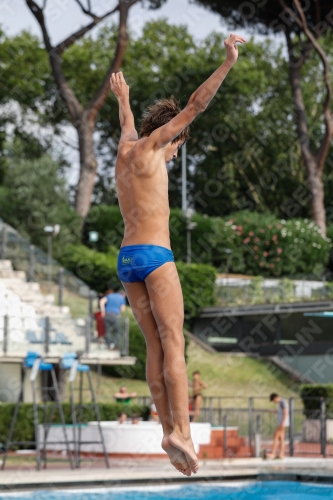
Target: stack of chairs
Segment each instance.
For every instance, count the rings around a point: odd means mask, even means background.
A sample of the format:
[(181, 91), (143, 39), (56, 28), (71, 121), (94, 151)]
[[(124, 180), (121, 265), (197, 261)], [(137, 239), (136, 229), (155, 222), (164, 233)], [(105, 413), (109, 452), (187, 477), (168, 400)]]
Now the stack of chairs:
[[(77, 353), (69, 352), (64, 354), (60, 365), (62, 372), (62, 385), (66, 384), (66, 375), (68, 372), (68, 380), (70, 388), (70, 399), (73, 429), (74, 455), (74, 459), (76, 468), (80, 468), (80, 450), (82, 444), (101, 444), (102, 446), (106, 468), (109, 468), (109, 463), (104, 438), (101, 427), (100, 414), (93, 385), (91, 373), (89, 365), (81, 364), (77, 358)], [(89, 442), (87, 441), (82, 441), (82, 437), (83, 403), (83, 374), (86, 373), (88, 380), (90, 393), (99, 431), (100, 441)], [(79, 399), (78, 408), (76, 408), (75, 399), (75, 384), (77, 373), (79, 373)]]
[[(101, 426), (100, 414), (93, 385), (90, 367), (79, 362), (76, 352), (69, 352), (64, 354), (60, 363), (60, 384), (62, 393), (67, 378), (69, 382), (73, 437), (72, 441), (68, 439), (64, 415), (60, 397), (60, 392), (53, 364), (45, 362), (39, 352), (29, 351), (26, 356), (23, 367), (23, 375), (18, 397), (15, 405), (8, 435), (4, 448), (4, 453), (2, 465), (4, 471), (9, 449), (16, 446), (34, 446), (36, 453), (36, 468), (40, 471), (42, 463), (47, 467), (47, 456), (46, 449), (47, 445), (56, 445), (63, 444), (58, 440), (53, 442), (48, 440), (50, 430), (56, 410), (59, 412), (65, 447), (71, 469), (80, 467), (81, 463), (80, 453), (82, 445), (101, 443), (106, 467), (109, 468), (109, 462)], [(29, 374), (30, 378), (33, 400), (33, 417), (35, 433), (35, 441), (12, 441), (26, 380)], [(100, 440), (91, 442), (82, 441), (83, 409), (87, 406), (92, 406), (96, 417)], [(83, 378), (84, 372), (87, 376), (92, 405), (86, 405), (83, 401)], [(36, 384), (38, 373), (42, 374), (42, 381), (46, 380), (45, 374), (50, 374), (51, 385), (43, 383), (39, 388)], [(79, 401), (77, 407), (75, 401), (75, 382), (79, 373)], [(45, 394), (49, 395), (52, 390), (53, 405), (47, 405), (45, 401)], [(41, 391), (43, 404), (38, 404), (37, 399), (38, 391)], [(41, 406), (44, 411), (44, 421), (40, 422), (39, 416)], [(74, 464), (70, 447), (73, 443), (74, 453)]]
[[(48, 434), (56, 409), (58, 409), (60, 417), (67, 454), (70, 466), (73, 469), (72, 455), (70, 449), (70, 444), (67, 435), (65, 420), (61, 403), (58, 385), (53, 364), (44, 362), (39, 352), (29, 351), (26, 356), (23, 368), (23, 375), (18, 398), (15, 406), (7, 440), (4, 447), (4, 453), (2, 466), (2, 470), (4, 470), (9, 449), (18, 445), (34, 445), (36, 452), (36, 462), (37, 470), (40, 470), (42, 460), (44, 463), (44, 468), (46, 468), (47, 462), (46, 445)], [(12, 441), (20, 405), (22, 398), (26, 378), (30, 373), (30, 379), (33, 398), (33, 417), (35, 433), (35, 440), (31, 442), (25, 441), (22, 442)], [(40, 426), (39, 417), (39, 411), (40, 406), (37, 402), (37, 392), (41, 390), (42, 400), (44, 399), (45, 392), (49, 393), (50, 389), (54, 393), (54, 399), (49, 416), (46, 420), (46, 403), (41, 404), (44, 410), (43, 434), (41, 437), (39, 431)], [(42, 374), (51, 374), (51, 386), (47, 385), (38, 387), (36, 384), (37, 376), (41, 372), (43, 382), (45, 379)], [(59, 440), (55, 443), (47, 443), (50, 444), (59, 444)]]

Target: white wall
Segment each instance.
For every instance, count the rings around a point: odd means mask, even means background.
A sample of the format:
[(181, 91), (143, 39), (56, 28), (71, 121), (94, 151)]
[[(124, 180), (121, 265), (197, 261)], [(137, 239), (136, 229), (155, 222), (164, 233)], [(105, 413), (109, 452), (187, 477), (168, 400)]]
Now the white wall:
[(0, 363), (0, 401), (5, 402), (16, 402), (18, 397), (20, 388), (21, 380), (21, 363)]
[[(16, 402), (19, 395), (22, 377), (22, 364), (18, 362), (11, 363), (0, 363), (0, 402)], [(25, 380), (23, 395), (23, 402), (28, 403), (32, 403), (32, 398), (31, 383), (29, 378), (30, 374), (30, 369)], [(36, 380), (36, 386), (40, 388), (41, 382), (41, 374), (39, 373)], [(37, 401), (40, 401), (40, 391), (37, 391)]]

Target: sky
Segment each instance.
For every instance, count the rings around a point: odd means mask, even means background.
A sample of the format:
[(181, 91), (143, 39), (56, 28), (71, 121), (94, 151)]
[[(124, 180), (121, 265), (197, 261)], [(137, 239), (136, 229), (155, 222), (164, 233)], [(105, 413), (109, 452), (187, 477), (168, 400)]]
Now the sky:
[[(164, 6), (157, 10), (149, 10), (144, 8), (140, 2), (130, 9), (129, 24), (130, 29), (139, 34), (144, 24), (149, 20), (165, 17), (171, 24), (183, 24), (187, 25), (190, 33), (197, 39), (203, 39), (213, 31), (222, 32), (226, 37), (230, 35), (230, 30), (222, 21), (219, 15), (213, 13), (208, 10), (193, 4), (186, 0), (168, 0)], [(51, 43), (56, 44), (81, 27), (89, 22), (90, 18), (83, 14), (76, 0), (47, 0), (45, 15), (47, 22), (47, 27), (51, 36)], [(0, 0), (0, 24), (7, 34), (14, 35), (25, 29), (41, 37), (39, 25), (27, 6), (25, 0)], [(76, 183), (79, 169), (78, 156), (75, 150), (65, 146), (64, 150), (68, 159), (72, 165), (68, 178), (70, 184)], [(95, 14), (101, 15), (116, 6), (117, 0), (91, 0)], [(66, 138), (69, 143), (77, 144), (76, 131), (71, 127), (66, 127)], [(243, 29), (239, 29), (236, 33), (250, 40), (250, 34)], [(254, 37), (257, 42), (264, 41), (265, 37), (257, 35)], [(281, 36), (274, 37), (278, 43), (284, 40)], [(110, 18), (117, 21), (118, 12)], [(45, 0), (35, 0), (40, 6)], [(80, 1), (87, 7), (87, 0)]]
[[(198, 5), (190, 4), (188, 0), (168, 0), (164, 6), (157, 10), (149, 10), (144, 8), (140, 2), (130, 9), (129, 26), (139, 33), (146, 20), (165, 17), (173, 24), (186, 24), (193, 35), (197, 38), (203, 38), (213, 31), (224, 32), (227, 36), (230, 34), (228, 29), (222, 22), (221, 17)], [(47, 0), (46, 9), (46, 16), (48, 20), (48, 28), (51, 34), (52, 42), (56, 44), (76, 29), (87, 23), (90, 18), (83, 14), (76, 0)], [(25, 0), (0, 0), (0, 23), (8, 34), (14, 35), (24, 28), (40, 36), (40, 29), (34, 17), (26, 5)], [(117, 4), (116, 0), (92, 0), (92, 4), (97, 15), (101, 15)], [(243, 29), (238, 29), (238, 33), (246, 38), (249, 34)], [(40, 6), (44, 0), (35, 0)], [(87, 6), (87, 0), (81, 0), (83, 4)], [(258, 41), (265, 37), (257, 36)], [(112, 18), (116, 19), (117, 13)]]

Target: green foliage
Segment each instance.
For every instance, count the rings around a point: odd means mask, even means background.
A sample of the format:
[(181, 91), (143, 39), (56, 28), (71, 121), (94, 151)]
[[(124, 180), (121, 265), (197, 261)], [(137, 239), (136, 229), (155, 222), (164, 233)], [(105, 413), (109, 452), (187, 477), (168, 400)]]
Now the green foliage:
[(214, 296), (215, 287), (216, 271), (214, 267), (202, 264), (186, 264), (182, 262), (177, 262), (176, 264), (182, 288), (184, 300), (185, 326), (189, 328), (191, 327), (192, 320), (198, 316), (204, 307), (215, 305), (215, 294)]
[[(107, 288), (118, 288), (121, 284), (117, 275), (117, 260), (114, 252), (106, 254), (90, 249), (83, 245), (66, 247), (59, 257), (61, 264), (74, 273), (96, 291), (103, 291)], [(214, 291), (216, 271), (213, 267), (201, 264), (194, 264), (190, 265), (180, 262), (176, 262), (177, 267), (183, 291), (185, 307), (185, 316), (187, 323), (198, 314), (201, 308), (210, 305), (214, 304)]]
[[(13, 441), (34, 441), (33, 409), (33, 405), (28, 403), (22, 403), (19, 408), (16, 426), (14, 430)], [(111, 421), (117, 420), (118, 414), (123, 411), (130, 417), (135, 414), (141, 416), (145, 415), (147, 408), (144, 406), (139, 406), (135, 404), (127, 405), (120, 403), (98, 403), (100, 415), (102, 421)], [(13, 414), (15, 403), (0, 403), (0, 442), (5, 443)], [(94, 410), (91, 406), (83, 406), (82, 421), (86, 422), (96, 420), (96, 416)], [(45, 415), (48, 422), (53, 404), (46, 404), (45, 414), (43, 408), (38, 408), (39, 420), (42, 423)], [(62, 403), (66, 424), (72, 424), (72, 418), (71, 405), (68, 403)], [(53, 424), (59, 424), (61, 421), (58, 409), (56, 409), (52, 421)], [(31, 444), (26, 447), (31, 448)]]
[[(101, 252), (108, 252), (111, 246), (118, 248), (120, 247), (124, 232), (124, 225), (122, 216), (119, 208), (117, 205), (113, 206), (105, 205), (94, 205), (90, 210), (85, 222), (83, 234), (83, 240), (86, 245), (94, 248)], [(97, 231), (99, 234), (99, 239), (97, 243), (93, 243), (89, 242), (89, 231)]]
[[(273, 212), (278, 218), (286, 217), (286, 201), (294, 199), (296, 190), (305, 183), (306, 173), (301, 163), (296, 128), (290, 117), (294, 115), (287, 64), (282, 46), (267, 38), (264, 45), (256, 43), (253, 38), (249, 38), (246, 44), (242, 45), (238, 62), (229, 74), (208, 110), (197, 118), (191, 128), (191, 138), (186, 146), (190, 163), (196, 166), (188, 172), (188, 193), (194, 207), (199, 212), (218, 217), (243, 209)], [(229, 34), (212, 34), (200, 42), (192, 37), (185, 26), (170, 26), (164, 19), (146, 23), (142, 35), (131, 39), (121, 68), (131, 88), (131, 103), (138, 128), (144, 107), (158, 99), (175, 94), (183, 107), (193, 92), (210, 76), (223, 61), (224, 56), (223, 41)], [(117, 102), (110, 93), (107, 104), (100, 114), (101, 152), (106, 144), (115, 154), (120, 131), (117, 113), (111, 112), (117, 108)], [(309, 119), (318, 135), (318, 118), (312, 119), (321, 109), (313, 100), (313, 95), (321, 95), (322, 89), (314, 75), (318, 70), (318, 63), (311, 62), (304, 71), (303, 83), (307, 90), (304, 96), (306, 106), (310, 108)], [(176, 160), (169, 172), (169, 197), (172, 208), (181, 206), (181, 162)], [(333, 175), (328, 169), (325, 184), (325, 193), (329, 206), (333, 185)], [(303, 203), (298, 203), (296, 217), (310, 216), (310, 205), (307, 200)], [(109, 179), (114, 159), (111, 155), (105, 175), (109, 180), (104, 187), (115, 188)], [(100, 30), (99, 35), (107, 45), (110, 34), (105, 30)], [(332, 162), (333, 147), (327, 159)], [(100, 199), (107, 199), (103, 190)]]
[(58, 259), (64, 267), (71, 271), (88, 284), (93, 289), (100, 292), (104, 292), (108, 288), (119, 288), (121, 284), (117, 275), (117, 259), (113, 252), (109, 253), (102, 253), (82, 245), (72, 245), (64, 248), (63, 252), (59, 255)]
[(45, 155), (37, 159), (29, 160), (11, 157), (4, 177), (3, 186), (0, 198), (0, 217), (19, 231), (23, 236), (27, 236), (35, 244), (43, 248), (46, 248), (46, 239), (43, 229), (45, 225), (60, 224), (61, 228), (60, 234), (53, 239), (55, 257), (66, 245), (76, 243), (80, 236), (81, 220), (75, 211), (70, 208), (65, 181), (59, 174), (59, 164), (55, 162), (48, 156)]
[[(39, 106), (42, 99), (46, 103), (54, 100), (54, 95), (51, 91), (52, 85), (52, 79), (47, 56), (39, 38), (26, 31), (23, 31), (13, 37), (6, 36), (0, 29), (1, 62), (0, 85), (0, 99), (2, 103), (6, 103), (12, 100), (16, 101), (25, 108), (30, 109), (39, 114), (39, 118), (42, 119), (42, 111)], [(50, 119), (50, 115), (46, 112), (44, 117)], [(44, 107), (44, 112), (48, 111)]]
[(270, 215), (264, 215), (248, 212), (239, 212), (230, 216), (230, 223), (241, 239), (242, 250), (244, 257), (246, 272), (256, 275), (261, 274), (265, 276), (288, 276), (300, 274), (320, 274), (328, 260), (330, 245), (330, 240), (321, 236), (320, 231), (314, 222), (304, 219), (278, 220)]
[[(198, 212), (191, 218), (197, 225), (191, 235), (192, 262), (213, 265), (221, 272), (243, 273), (268, 277), (291, 276), (299, 274), (320, 274), (329, 260), (329, 255), (331, 244), (330, 238), (323, 238), (314, 222), (304, 219), (291, 219), (287, 221), (278, 219), (273, 214), (252, 212), (246, 210), (236, 212), (227, 217), (209, 217)], [(123, 223), (121, 214), (118, 206), (99, 205), (92, 208), (87, 219), (85, 227), (86, 242), (88, 231), (95, 230), (99, 232), (100, 239), (96, 246), (98, 250), (106, 252), (111, 250), (110, 244), (119, 248), (123, 235)], [(171, 209), (170, 218), (170, 231), (171, 245), (176, 261), (186, 260), (187, 249), (186, 236), (186, 221), (180, 209)], [(232, 250), (231, 254), (226, 253), (226, 249)]]
[[(264, 44), (255, 42), (252, 37), (241, 47), (239, 60), (223, 84), (223, 91), (218, 92), (207, 112), (198, 117), (191, 129), (191, 139), (188, 143), (188, 156), (194, 168), (189, 171), (188, 192), (195, 210), (218, 218), (243, 209), (272, 212), (279, 218), (286, 217), (286, 202), (294, 200), (300, 187), (305, 186), (306, 172), (301, 161), (296, 128), (292, 119), (293, 107), (287, 64), (283, 48), (267, 37)], [(184, 106), (193, 91), (224, 61), (223, 39), (229, 34), (212, 34), (204, 40), (195, 40), (184, 26), (173, 26), (160, 19), (146, 23), (141, 34), (131, 36), (121, 68), (131, 88), (131, 103), (138, 127), (145, 106), (158, 98), (175, 94)], [(71, 123), (54, 83), (45, 51), (39, 39), (24, 31), (13, 38), (0, 32), (1, 73), (0, 78), (0, 101), (3, 105), (12, 99), (26, 110), (33, 110), (40, 125), (49, 124), (57, 134), (60, 124)], [(116, 43), (116, 28), (109, 24), (97, 32), (95, 37), (86, 36), (64, 52), (63, 61), (65, 76), (84, 105), (88, 102), (104, 76)], [(95, 200), (99, 203), (116, 199), (113, 171), (119, 132), (118, 103), (111, 92), (96, 121), (99, 140), (96, 145), (105, 167), (95, 186)], [(312, 131), (311, 146), (317, 147), (316, 139), (322, 135), (322, 110), (313, 96), (323, 95), (323, 80), (316, 78), (320, 69), (320, 61), (316, 54), (310, 55), (302, 70), (302, 87), (309, 125)], [(170, 202), (173, 207), (181, 206), (180, 162), (176, 161), (170, 170)], [(325, 177), (325, 191), (326, 207), (330, 206), (333, 190), (333, 171), (327, 167)], [(297, 202), (297, 212), (293, 216), (310, 217), (310, 203), (305, 196), (303, 202)], [(331, 63), (333, 53), (331, 36), (321, 36), (321, 43)], [(327, 160), (327, 166), (332, 165), (333, 151), (331, 146)], [(6, 121), (17, 121), (14, 116), (5, 116)]]
[(333, 418), (333, 383), (327, 384), (303, 384), (300, 388), (300, 395), (303, 401), (304, 407), (304, 414), (309, 418), (319, 418), (320, 412), (320, 400), (325, 398), (326, 402), (326, 411), (328, 415), (328, 418)]

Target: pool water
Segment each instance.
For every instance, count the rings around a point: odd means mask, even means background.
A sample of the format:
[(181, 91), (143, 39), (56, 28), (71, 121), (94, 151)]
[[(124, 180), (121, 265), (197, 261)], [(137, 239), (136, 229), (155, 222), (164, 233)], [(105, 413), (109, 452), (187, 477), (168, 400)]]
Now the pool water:
[(186, 499), (197, 500), (290, 500), (310, 500), (333, 499), (333, 485), (319, 485), (307, 483), (276, 481), (270, 482), (229, 483), (220, 483), (190, 484), (186, 486), (122, 488), (97, 490), (68, 490), (38, 491), (26, 493), (20, 493), (0, 494), (0, 500), (69, 500), (182, 500)]

